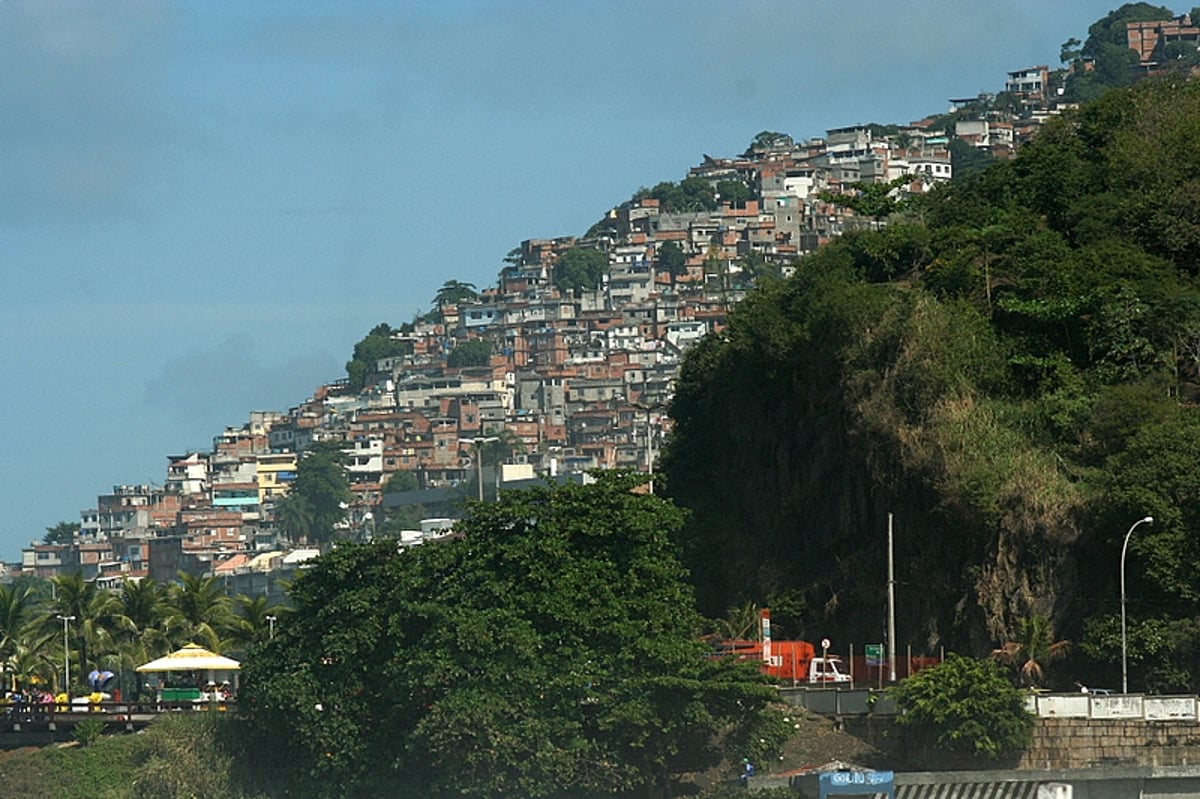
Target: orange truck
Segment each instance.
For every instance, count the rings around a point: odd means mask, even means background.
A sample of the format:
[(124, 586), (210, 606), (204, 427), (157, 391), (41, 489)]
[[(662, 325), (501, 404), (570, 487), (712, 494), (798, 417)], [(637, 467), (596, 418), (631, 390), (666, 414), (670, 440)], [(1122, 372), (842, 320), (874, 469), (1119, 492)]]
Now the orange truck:
[(847, 684), (852, 681), (841, 658), (834, 655), (819, 655), (813, 644), (806, 641), (771, 640), (765, 641), (735, 641), (722, 641), (716, 645), (716, 656), (726, 656), (745, 661), (758, 661), (761, 671), (788, 683), (816, 685), (829, 684)]

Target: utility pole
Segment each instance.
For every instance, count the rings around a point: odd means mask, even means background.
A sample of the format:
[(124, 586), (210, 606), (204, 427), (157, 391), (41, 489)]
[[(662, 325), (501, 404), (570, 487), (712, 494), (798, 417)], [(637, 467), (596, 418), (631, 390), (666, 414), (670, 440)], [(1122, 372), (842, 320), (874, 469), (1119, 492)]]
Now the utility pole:
[(887, 562), (888, 631), (887, 635), (889, 676), (891, 683), (895, 683), (897, 678), (896, 667), (895, 616), (895, 592), (894, 559), (893, 514), (889, 511), (887, 533), (888, 537)]

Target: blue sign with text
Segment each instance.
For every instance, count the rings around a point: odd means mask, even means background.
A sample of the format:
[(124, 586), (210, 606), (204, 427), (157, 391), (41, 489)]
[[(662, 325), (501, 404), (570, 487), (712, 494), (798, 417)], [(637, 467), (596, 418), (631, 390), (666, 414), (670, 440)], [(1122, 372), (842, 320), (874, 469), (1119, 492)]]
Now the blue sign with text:
[(829, 796), (872, 796), (882, 793), (890, 797), (894, 797), (894, 771), (836, 771), (819, 774), (819, 799)]

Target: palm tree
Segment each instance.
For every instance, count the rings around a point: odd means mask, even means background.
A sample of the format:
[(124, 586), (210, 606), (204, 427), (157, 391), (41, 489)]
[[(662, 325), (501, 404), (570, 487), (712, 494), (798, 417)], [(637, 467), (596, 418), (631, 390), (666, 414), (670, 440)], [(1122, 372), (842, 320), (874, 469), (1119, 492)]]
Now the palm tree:
[(277, 618), (284, 612), (279, 606), (271, 605), (265, 595), (250, 597), (243, 594), (236, 597), (234, 603), (237, 616), (229, 633), (230, 640), (240, 654), (252, 646), (266, 641), (270, 637), (271, 617)]
[(0, 585), (0, 671), (6, 675), (3, 686), (4, 690), (12, 690), (18, 681), (25, 681), (31, 678), (52, 675), (52, 669), (44, 674), (40, 674), (31, 667), (36, 660), (44, 665), (46, 661), (44, 654), (40, 654), (47, 641), (35, 637), (31, 624), (35, 616), (36, 598), (32, 588), (13, 585)]
[(435, 306), (439, 308), (449, 304), (457, 304), (465, 300), (473, 300), (478, 299), (478, 292), (476, 286), (472, 283), (455, 280), (447, 280), (436, 294), (434, 301)]
[(166, 591), (158, 582), (151, 578), (145, 578), (140, 580), (125, 580), (122, 584), (118, 595), (121, 602), (124, 617), (129, 621), (129, 630), (139, 638), (143, 638), (149, 634), (161, 631), (162, 625), (167, 615)]
[(179, 572), (180, 582), (169, 589), (170, 607), (168, 621), (171, 627), (169, 633), (176, 644), (195, 642), (219, 652), (223, 639), (232, 628), (234, 619), (230, 598), (224, 594), (219, 577), (199, 577)]
[(313, 513), (311, 505), (304, 497), (297, 494), (289, 494), (276, 501), (274, 515), (276, 523), (288, 540), (294, 543), (302, 543), (306, 541), (312, 530), (313, 520)]
[[(75, 650), (72, 662), (78, 665), (78, 669), (73, 671), (75, 675), (85, 674), (99, 664), (98, 658), (111, 655), (116, 649), (117, 632), (122, 626), (122, 610), (120, 601), (114, 593), (98, 588), (94, 582), (84, 580), (80, 573), (55, 577), (53, 581), (56, 587), (56, 598), (51, 600), (37, 624), (40, 630), (47, 635), (66, 629), (67, 645)], [(59, 617), (75, 617), (69, 623), (61, 621)]]
[(22, 588), (15, 585), (0, 585), (0, 658), (6, 659), (12, 655), (17, 647), (24, 639), (27, 626), (32, 616), (33, 604), (33, 589), (27, 586)]
[(724, 640), (759, 640), (761, 636), (761, 616), (758, 606), (753, 602), (748, 601), (741, 605), (731, 607), (727, 609), (725, 617), (718, 621), (718, 633)]
[(43, 637), (28, 644), (19, 643), (3, 661), (3, 669), (6, 675), (4, 690), (13, 690), (20, 684), (43, 684), (48, 686), (54, 684), (59, 666), (51, 656), (52, 647), (50, 643), (54, 636), (49, 639)]
[(1004, 643), (990, 654), (999, 663), (1015, 667), (1021, 684), (1033, 687), (1040, 686), (1045, 682), (1046, 672), (1050, 664), (1065, 657), (1071, 648), (1071, 642), (1063, 640), (1055, 641), (1051, 624), (1046, 617), (1035, 614), (1020, 622), (1016, 639)]
[(124, 580), (117, 595), (121, 606), (121, 618), (119, 623), (117, 647), (100, 665), (119, 674), (118, 684), (123, 687), (137, 686), (136, 667), (166, 653), (172, 649), (168, 631), (167, 591), (161, 584), (149, 577), (139, 580)]

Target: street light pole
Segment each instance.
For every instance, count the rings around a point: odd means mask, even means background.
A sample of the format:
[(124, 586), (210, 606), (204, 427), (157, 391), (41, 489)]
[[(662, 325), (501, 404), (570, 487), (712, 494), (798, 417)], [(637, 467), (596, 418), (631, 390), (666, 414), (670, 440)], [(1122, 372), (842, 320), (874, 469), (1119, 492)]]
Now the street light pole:
[(464, 442), (474, 443), (476, 450), (475, 455), (477, 466), (478, 494), (478, 498), (480, 502), (484, 501), (483, 477), (482, 446), (486, 443), (500, 441), (499, 437), (493, 436), (486, 437), (477, 437), (461, 440)]
[[(665, 405), (661, 403), (649, 405), (631, 401), (630, 406), (644, 411), (646, 420), (646, 442), (645, 459), (646, 473), (648, 477), (648, 494), (654, 494), (654, 467), (653, 430), (652, 411), (664, 409)], [(633, 439), (636, 447), (636, 416), (635, 416)]]
[(477, 474), (477, 478), (478, 498), (480, 502), (484, 502), (484, 497), (482, 459), (482, 445), (477, 445), (476, 450)]
[(649, 479), (648, 488), (648, 493), (654, 495), (653, 450), (652, 425), (651, 423), (650, 410), (646, 410), (646, 468)]
[(1126, 694), (1128, 690), (1127, 679), (1127, 651), (1126, 618), (1125, 564), (1126, 554), (1129, 541), (1135, 529), (1142, 523), (1153, 523), (1153, 517), (1147, 516), (1133, 523), (1124, 538), (1120, 561), (1120, 599), (1121, 621), (1121, 646), (1122, 668), (1122, 694)]
[(269, 638), (273, 640), (274, 634), (274, 630), (275, 624), (277, 617), (273, 615), (268, 615), (264, 618), (267, 620), (269, 627)]
[(76, 616), (72, 615), (67, 616), (61, 614), (56, 617), (63, 622), (64, 652), (64, 691), (69, 697), (70, 693), (70, 677), (69, 654), (68, 629), (69, 622), (76, 620)]

